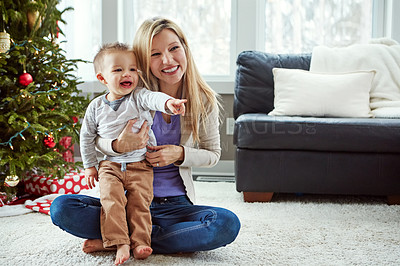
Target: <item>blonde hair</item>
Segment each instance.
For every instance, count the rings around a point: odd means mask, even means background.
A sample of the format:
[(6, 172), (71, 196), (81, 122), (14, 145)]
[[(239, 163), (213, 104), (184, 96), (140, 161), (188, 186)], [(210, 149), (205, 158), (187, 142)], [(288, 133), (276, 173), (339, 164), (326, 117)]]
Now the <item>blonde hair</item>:
[[(208, 113), (214, 109), (221, 109), (221, 105), (219, 99), (219, 95), (212, 90), (201, 76), (196, 66), (186, 38), (183, 32), (177, 24), (170, 20), (165, 18), (157, 17), (145, 20), (139, 28), (135, 36), (134, 45), (137, 58), (138, 67), (142, 72), (143, 78), (150, 87), (149, 89), (159, 91), (159, 80), (152, 74), (150, 69), (151, 49), (153, 37), (165, 29), (170, 29), (176, 34), (180, 41), (186, 54), (187, 62), (187, 67), (186, 72), (183, 77), (183, 90), (187, 99), (186, 110), (186, 114), (183, 118), (185, 129), (192, 131), (194, 141), (199, 142), (199, 121), (206, 121), (208, 117)], [(203, 130), (207, 130), (203, 122)]]

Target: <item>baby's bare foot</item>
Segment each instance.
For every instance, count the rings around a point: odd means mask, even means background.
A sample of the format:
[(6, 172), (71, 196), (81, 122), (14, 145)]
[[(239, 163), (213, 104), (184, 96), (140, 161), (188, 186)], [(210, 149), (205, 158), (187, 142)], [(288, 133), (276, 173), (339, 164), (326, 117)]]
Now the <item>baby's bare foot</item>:
[(104, 251), (108, 250), (103, 247), (103, 243), (101, 239), (87, 239), (89, 240), (85, 240), (82, 247), (83, 252), (88, 253), (90, 253), (100, 251)]
[(145, 259), (152, 254), (152, 248), (148, 246), (140, 245), (141, 246), (137, 246), (133, 251), (135, 259)]
[(122, 244), (117, 246), (117, 252), (116, 256), (115, 265), (118, 265), (122, 264), (128, 260), (130, 256), (130, 246), (126, 244)]

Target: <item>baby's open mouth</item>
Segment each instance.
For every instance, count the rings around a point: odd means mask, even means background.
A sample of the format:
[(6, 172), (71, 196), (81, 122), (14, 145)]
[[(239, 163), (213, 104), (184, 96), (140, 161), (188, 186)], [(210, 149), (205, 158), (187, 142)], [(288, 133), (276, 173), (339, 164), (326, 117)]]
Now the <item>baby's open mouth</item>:
[(122, 85), (120, 86), (126, 87), (130, 87), (132, 84), (133, 83), (129, 81), (125, 81), (120, 83)]

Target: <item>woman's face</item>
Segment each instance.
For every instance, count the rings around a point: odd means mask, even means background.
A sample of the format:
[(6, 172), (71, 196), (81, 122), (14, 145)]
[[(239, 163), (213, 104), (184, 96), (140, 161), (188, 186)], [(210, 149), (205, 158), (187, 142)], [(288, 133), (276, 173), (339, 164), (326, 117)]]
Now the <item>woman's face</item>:
[(175, 32), (169, 29), (163, 29), (162, 31), (153, 37), (151, 52), (150, 68), (153, 75), (159, 79), (160, 89), (170, 87), (174, 85), (180, 85), (182, 81), (183, 76), (186, 71), (187, 65), (187, 61), (185, 51), (178, 37)]

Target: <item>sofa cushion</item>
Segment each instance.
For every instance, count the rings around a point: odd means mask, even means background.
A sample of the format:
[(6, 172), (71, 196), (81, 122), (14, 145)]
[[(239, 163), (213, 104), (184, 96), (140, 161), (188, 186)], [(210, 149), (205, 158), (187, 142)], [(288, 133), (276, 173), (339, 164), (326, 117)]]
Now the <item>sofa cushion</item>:
[(370, 97), (369, 94), (375, 73), (374, 71), (362, 71), (342, 73), (323, 73), (294, 69), (273, 68), (275, 94), (274, 103), (274, 110), (269, 113), (269, 115), (306, 116), (331, 117), (372, 117), (369, 101)]
[(400, 120), (396, 119), (374, 118), (329, 118), (307, 117), (271, 116), (264, 114), (243, 114), (236, 121), (235, 125), (234, 140), (235, 144), (238, 148), (245, 149), (278, 150), (299, 150), (322, 151), (361, 152), (400, 152)]

